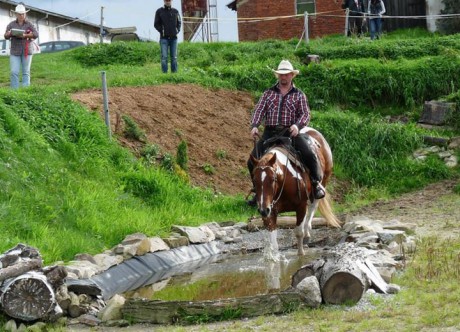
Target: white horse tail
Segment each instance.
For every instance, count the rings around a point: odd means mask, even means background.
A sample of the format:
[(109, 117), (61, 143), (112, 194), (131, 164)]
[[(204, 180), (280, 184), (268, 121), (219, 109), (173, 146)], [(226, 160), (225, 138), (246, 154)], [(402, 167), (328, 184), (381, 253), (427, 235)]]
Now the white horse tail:
[(326, 196), (323, 198), (319, 200), (319, 205), (318, 207), (321, 214), (325, 219), (328, 225), (332, 227), (339, 228), (341, 228), (341, 222), (334, 214), (332, 210), (330, 202), (328, 193), (326, 191)]

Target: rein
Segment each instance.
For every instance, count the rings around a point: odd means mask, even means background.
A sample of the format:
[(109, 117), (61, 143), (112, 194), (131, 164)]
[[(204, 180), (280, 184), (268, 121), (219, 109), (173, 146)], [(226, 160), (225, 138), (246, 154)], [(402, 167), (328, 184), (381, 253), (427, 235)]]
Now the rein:
[[(272, 209), (274, 206), (279, 200), (280, 199), (284, 189), (285, 183), (287, 176), (285, 175), (283, 179), (283, 183), (282, 184), (281, 189), (276, 199), (273, 200), (270, 205)], [(276, 174), (276, 170), (271, 166), (257, 166), (256, 169), (265, 170), (265, 169), (269, 169), (275, 174)], [(286, 170), (290, 159), (286, 158), (286, 166), (285, 164)], [(276, 178), (275, 176), (275, 180), (276, 182)]]

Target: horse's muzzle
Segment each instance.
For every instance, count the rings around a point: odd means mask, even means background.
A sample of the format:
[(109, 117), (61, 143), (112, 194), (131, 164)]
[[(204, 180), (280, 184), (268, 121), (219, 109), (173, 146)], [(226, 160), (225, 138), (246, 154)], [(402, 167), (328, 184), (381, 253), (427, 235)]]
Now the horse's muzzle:
[(266, 207), (264, 208), (259, 208), (258, 210), (261, 216), (265, 218), (269, 216), (271, 212), (271, 208), (270, 207)]

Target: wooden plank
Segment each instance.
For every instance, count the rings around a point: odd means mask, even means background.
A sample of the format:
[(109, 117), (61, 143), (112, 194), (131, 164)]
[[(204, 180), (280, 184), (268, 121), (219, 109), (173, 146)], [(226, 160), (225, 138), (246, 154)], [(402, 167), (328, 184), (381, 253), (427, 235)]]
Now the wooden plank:
[(177, 323), (184, 324), (196, 321), (214, 321), (231, 318), (254, 317), (264, 315), (281, 314), (309, 306), (302, 299), (300, 294), (294, 291), (285, 292), (238, 298), (223, 299), (212, 301), (157, 301), (141, 299), (128, 299), (125, 303), (122, 309), (123, 318), (134, 323), (169, 324)]

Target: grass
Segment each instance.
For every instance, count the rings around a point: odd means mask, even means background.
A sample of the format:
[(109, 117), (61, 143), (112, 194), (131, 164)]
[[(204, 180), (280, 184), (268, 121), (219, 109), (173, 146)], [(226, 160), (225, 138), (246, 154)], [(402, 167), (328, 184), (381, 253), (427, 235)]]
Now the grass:
[[(428, 132), (415, 126), (425, 100), (436, 99), (458, 100), (460, 66), (458, 35), (445, 37), (409, 30), (372, 42), (336, 36), (311, 41), (307, 51), (323, 54), (323, 62), (306, 66), (302, 61), (308, 46), (295, 50), (298, 41), (266, 41), (251, 43), (182, 43), (179, 47), (179, 72), (175, 75), (164, 75), (160, 71), (158, 46), (152, 43), (93, 45), (61, 53), (35, 55), (32, 67), (32, 88), (16, 91), (8, 89), (8, 70), (0, 71), (0, 197), (1, 253), (21, 242), (38, 248), (47, 263), (71, 260), (77, 252), (95, 254), (112, 247), (130, 233), (141, 232), (151, 236), (168, 234), (171, 224), (196, 225), (210, 221), (230, 220), (243, 221), (253, 212), (244, 205), (242, 197), (222, 196), (209, 190), (190, 187), (185, 173), (187, 157), (185, 149), (180, 151), (180, 168), (174, 156), (166, 155), (158, 163), (159, 147), (149, 141), (138, 158), (109, 139), (103, 123), (97, 116), (70, 100), (68, 93), (101, 86), (101, 70), (106, 72), (109, 86), (140, 86), (187, 82), (204, 86), (250, 91), (255, 97), (274, 82), (273, 75), (268, 68), (275, 68), (281, 58), (288, 58), (302, 71), (295, 83), (309, 95), (315, 127), (322, 131), (331, 143), (336, 163), (335, 174), (337, 179), (352, 186), (338, 211), (351, 211), (374, 200), (414, 190), (434, 181), (459, 177), (459, 168), (449, 169), (433, 156), (425, 163), (415, 163), (411, 158), (411, 152), (422, 145), (423, 135), (458, 136), (459, 118), (452, 118), (453, 131)], [(296, 312), (286, 316), (257, 318), (249, 322), (239, 321), (231, 323), (231, 330), (257, 329), (262, 331), (276, 329), (324, 331), (407, 331), (459, 327), (458, 290), (459, 240), (423, 239), (415, 256), (405, 272), (394, 282), (403, 286), (403, 290), (388, 302), (375, 300), (376, 309), (360, 312), (328, 307)], [(412, 122), (407, 125), (389, 123), (385, 115), (407, 116)], [(216, 171), (209, 162), (202, 167), (210, 176)], [(0, 65), (8, 69), (8, 58), (0, 57)], [(132, 123), (130, 134), (143, 137)], [(216, 151), (217, 156), (225, 159), (226, 151)], [(446, 222), (446, 226), (458, 227), (455, 221)], [(427, 49), (437, 49), (434, 54), (425, 54)]]

